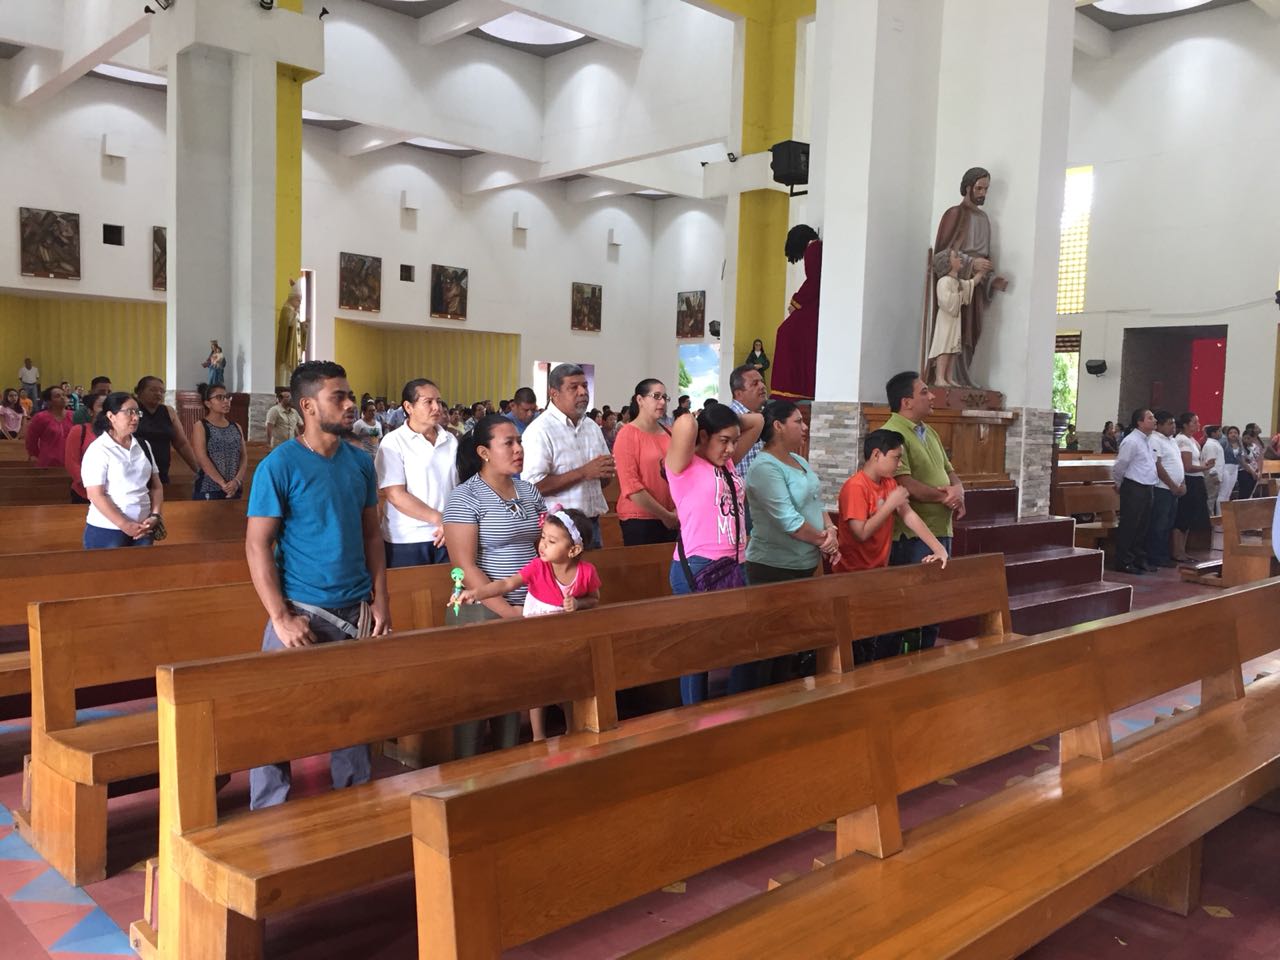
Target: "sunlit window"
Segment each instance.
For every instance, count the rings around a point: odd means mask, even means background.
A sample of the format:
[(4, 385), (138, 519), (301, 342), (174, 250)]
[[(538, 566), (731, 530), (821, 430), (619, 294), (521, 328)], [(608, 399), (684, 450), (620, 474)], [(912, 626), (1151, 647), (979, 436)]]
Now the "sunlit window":
[(1085, 300), (1089, 228), (1093, 189), (1093, 166), (1072, 167), (1067, 170), (1062, 217), (1057, 303), (1057, 314), (1062, 315), (1084, 312)]

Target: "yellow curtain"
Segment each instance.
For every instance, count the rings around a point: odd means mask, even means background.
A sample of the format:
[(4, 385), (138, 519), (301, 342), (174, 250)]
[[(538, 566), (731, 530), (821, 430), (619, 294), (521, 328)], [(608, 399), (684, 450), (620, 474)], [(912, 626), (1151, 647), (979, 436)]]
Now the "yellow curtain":
[(335, 360), (346, 368), (349, 380), (357, 394), (368, 393), (397, 402), (404, 382), (424, 376), (436, 382), (449, 405), (492, 399), (496, 405), (501, 399), (509, 399), (519, 385), (520, 335), (513, 334), (437, 329), (393, 329), (373, 326), (336, 317), (335, 336)]
[(93, 376), (108, 375), (116, 388), (130, 390), (143, 375), (165, 375), (165, 303), (0, 295), (0, 385), (16, 387), (16, 374), (25, 357), (30, 357), (41, 372), (43, 386), (55, 385), (62, 380), (88, 388)]

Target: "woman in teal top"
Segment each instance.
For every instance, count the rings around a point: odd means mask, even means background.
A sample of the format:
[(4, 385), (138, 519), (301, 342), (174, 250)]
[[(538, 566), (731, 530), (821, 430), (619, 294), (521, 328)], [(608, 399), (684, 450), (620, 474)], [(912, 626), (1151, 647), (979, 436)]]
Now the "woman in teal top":
[[(809, 430), (797, 405), (787, 400), (771, 400), (764, 408), (763, 448), (747, 472), (746, 491), (753, 523), (746, 554), (746, 578), (749, 586), (812, 577), (822, 555), (833, 556), (838, 552), (837, 531), (825, 514), (820, 495), (820, 480), (798, 451), (802, 449)], [(782, 682), (813, 671), (813, 654), (778, 657), (747, 666), (755, 669), (754, 686)]]
[(820, 498), (820, 480), (800, 453), (808, 431), (799, 408), (788, 400), (773, 400), (765, 406), (763, 440), (765, 445), (748, 471), (746, 485), (753, 525), (746, 555), (746, 576), (749, 584), (778, 582), (812, 576), (822, 554), (833, 555), (839, 550), (836, 529), (827, 518)]

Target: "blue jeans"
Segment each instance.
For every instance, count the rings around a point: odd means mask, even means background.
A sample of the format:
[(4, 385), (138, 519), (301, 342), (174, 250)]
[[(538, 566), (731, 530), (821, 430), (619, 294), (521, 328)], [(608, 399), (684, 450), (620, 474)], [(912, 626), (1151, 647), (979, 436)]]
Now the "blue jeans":
[(592, 529), (592, 539), (590, 543), (584, 545), (585, 550), (597, 549), (601, 549), (603, 545), (600, 521), (598, 517), (590, 518)]
[(1157, 486), (1153, 488), (1151, 510), (1148, 528), (1146, 547), (1147, 561), (1152, 564), (1171, 564), (1170, 537), (1176, 518), (1178, 499), (1168, 490)]
[[(892, 545), (889, 564), (891, 566), (918, 564), (932, 554), (932, 550), (918, 537), (905, 537), (894, 541)], [(925, 649), (931, 648), (935, 645), (939, 632), (938, 624), (922, 626), (920, 648)], [(952, 537), (937, 537), (949, 557), (952, 551)]]
[[(250, 809), (255, 810), (283, 803), (287, 799), (291, 784), (291, 767), (287, 762), (250, 769)], [(330, 755), (331, 779), (334, 789), (365, 783), (371, 779), (371, 760), (368, 744), (333, 750)], [(314, 616), (310, 616), (310, 628), (319, 644), (348, 639), (347, 635), (331, 624)], [(272, 623), (268, 621), (263, 637), (262, 650), (269, 651), (286, 649), (275, 633)], [(360, 612), (357, 606), (328, 609), (337, 616), (354, 622)]]
[[(760, 670), (756, 663), (732, 666), (726, 693), (732, 695), (756, 688), (761, 685)], [(686, 706), (708, 700), (708, 672), (701, 672), (680, 677), (681, 702)], [(693, 592), (679, 560), (673, 560), (669, 572), (669, 581), (673, 595), (684, 595)], [(687, 561), (694, 576), (714, 561), (706, 557), (689, 556)]]
[(386, 565), (388, 569), (412, 566), (442, 564), (449, 563), (447, 548), (443, 545), (438, 547), (431, 541), (413, 543), (401, 543), (385, 542)]
[(83, 547), (87, 550), (142, 546), (151, 546), (153, 541), (150, 535), (136, 540), (117, 528), (104, 528), (86, 524), (83, 536)]

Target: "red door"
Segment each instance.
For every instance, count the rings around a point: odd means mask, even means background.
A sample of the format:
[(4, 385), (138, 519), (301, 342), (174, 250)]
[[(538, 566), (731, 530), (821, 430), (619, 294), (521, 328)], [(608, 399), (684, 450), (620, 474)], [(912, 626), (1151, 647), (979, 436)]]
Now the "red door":
[(1192, 342), (1190, 378), (1188, 392), (1190, 410), (1198, 414), (1203, 425), (1221, 424), (1224, 382), (1225, 378), (1225, 338), (1212, 339), (1197, 339)]

